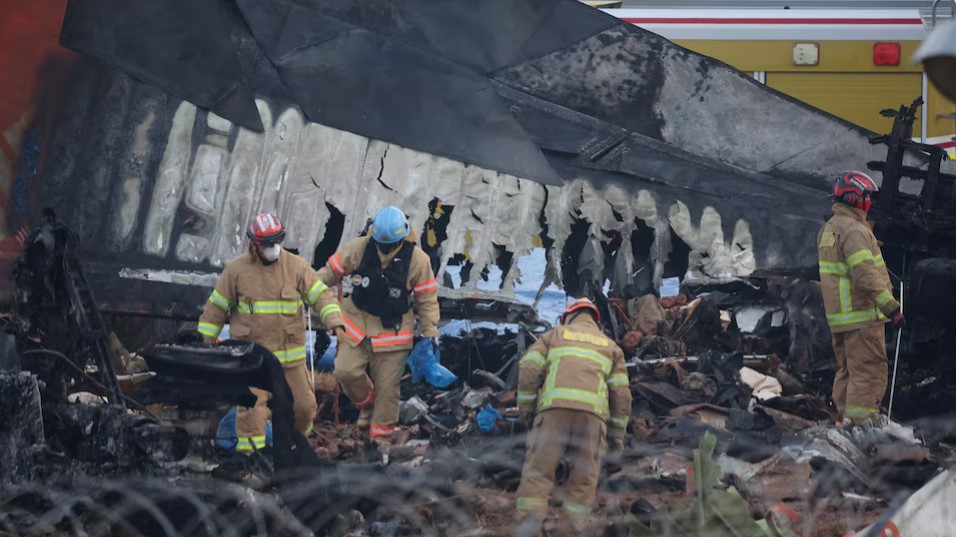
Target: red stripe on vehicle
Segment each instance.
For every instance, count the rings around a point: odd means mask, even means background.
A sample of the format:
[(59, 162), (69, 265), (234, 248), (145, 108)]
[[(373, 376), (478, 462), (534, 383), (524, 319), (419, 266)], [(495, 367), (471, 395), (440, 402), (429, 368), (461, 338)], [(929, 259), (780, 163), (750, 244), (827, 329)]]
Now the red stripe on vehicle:
[(636, 24), (737, 24), (760, 25), (789, 25), (798, 24), (821, 25), (923, 25), (922, 19), (917, 18), (875, 18), (871, 19), (851, 18), (830, 18), (824, 19), (802, 18), (785, 19), (769, 18), (638, 18), (629, 17), (620, 19), (625, 22)]

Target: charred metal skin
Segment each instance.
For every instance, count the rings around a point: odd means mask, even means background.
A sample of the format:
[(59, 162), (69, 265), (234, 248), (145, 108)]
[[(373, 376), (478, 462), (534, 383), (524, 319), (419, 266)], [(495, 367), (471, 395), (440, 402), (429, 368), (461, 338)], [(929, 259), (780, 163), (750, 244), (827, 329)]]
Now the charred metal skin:
[[(110, 351), (106, 326), (98, 309), (92, 290), (78, 259), (79, 239), (68, 227), (58, 223), (52, 210), (45, 211), (46, 223), (34, 230), (26, 240), (18, 261), (16, 272), (17, 294), (16, 313), (23, 330), (20, 340), (20, 350), (23, 356), (52, 358), (55, 363), (43, 368), (51, 374), (43, 379), (49, 388), (55, 390), (61, 390), (64, 379), (81, 379), (87, 376), (84, 372), (89, 356), (97, 369), (99, 386), (109, 403), (125, 409), (125, 403), (117, 380), (114, 365), (118, 358)], [(29, 336), (41, 336), (50, 348), (31, 348)], [(59, 400), (65, 400), (64, 393), (59, 392)], [(35, 364), (42, 361), (38, 358), (31, 361)]]
[[(82, 236), (94, 286), (102, 290), (101, 304), (129, 314), (194, 319), (219, 266), (242, 250), (240, 227), (254, 211), (277, 211), (295, 232), (286, 242), (319, 267), (341, 241), (360, 235), (371, 207), (396, 204), (424, 234), (438, 279), (450, 264), (503, 269), (500, 295), (509, 296), (519, 273), (513, 260), (544, 244), (549, 268), (542, 289), (554, 281), (576, 296), (610, 276), (613, 290), (627, 294), (640, 272), (639, 288), (653, 287), (664, 276), (682, 276), (691, 283), (718, 284), (754, 277), (793, 275), (812, 277), (816, 269), (813, 239), (827, 212), (827, 191), (836, 172), (883, 159), (884, 149), (867, 141), (872, 134), (784, 96), (721, 63), (683, 49), (658, 36), (571, 0), (474, 3), (454, 0), (437, 13), (426, 0), (396, 4), (382, 0), (172, 3), (144, 20), (130, 3), (72, 0), (61, 34), (64, 45), (104, 61), (109, 68), (78, 62), (59, 116), (52, 118), (41, 158), (45, 168), (41, 199), (57, 208)], [(915, 147), (896, 144), (893, 156), (904, 169), (921, 170), (933, 161)], [(476, 291), (478, 279), (463, 270), (458, 290)], [(445, 24), (445, 13), (455, 13), (455, 25)], [(591, 276), (581, 279), (583, 257)], [(953, 166), (943, 161), (940, 173), (951, 173)], [(500, 19), (516, 24), (502, 32)]]
[[(260, 345), (231, 340), (217, 346), (159, 345), (146, 356), (150, 368), (158, 373), (169, 390), (166, 394), (152, 390), (153, 401), (190, 403), (183, 400), (183, 392), (194, 395), (193, 403), (207, 405), (232, 401), (236, 394), (242, 394), (242, 404), (255, 403), (247, 387), (253, 386), (271, 392), (270, 406), (272, 413), (275, 471), (282, 471), (311, 466), (322, 466), (322, 463), (303, 435), (295, 429), (292, 393), (285, 379), (282, 366), (272, 353)], [(233, 396), (217, 400), (225, 395)]]
[[(943, 148), (913, 141), (913, 125), (923, 104), (919, 97), (910, 106), (901, 106), (898, 111), (884, 110), (882, 115), (895, 118), (890, 134), (871, 138), (870, 144), (886, 144), (886, 160), (868, 162), (869, 169), (882, 172), (883, 181), (872, 212), (876, 223), (874, 230), (882, 241), (898, 251), (891, 269), (898, 271), (903, 268), (902, 252), (908, 252), (907, 265), (912, 265), (924, 257), (956, 257), (953, 241), (956, 236), (956, 225), (953, 213), (956, 206), (956, 174), (943, 172), (950, 160)], [(904, 162), (905, 156), (911, 153), (925, 154), (929, 163), (926, 168), (915, 167)], [(922, 187), (914, 191), (914, 182), (922, 183)], [(897, 283), (902, 276), (902, 272), (896, 272)]]

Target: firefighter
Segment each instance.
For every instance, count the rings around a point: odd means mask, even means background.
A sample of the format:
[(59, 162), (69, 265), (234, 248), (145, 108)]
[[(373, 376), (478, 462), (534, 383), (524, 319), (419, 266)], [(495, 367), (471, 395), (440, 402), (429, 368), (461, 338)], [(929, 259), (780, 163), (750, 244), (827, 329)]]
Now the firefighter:
[[(254, 342), (270, 350), (283, 365), (285, 376), (294, 397), (295, 424), (298, 431), (307, 436), (311, 433), (317, 410), (316, 398), (309, 379), (305, 361), (306, 351), (304, 304), (315, 309), (323, 323), (330, 328), (342, 326), (340, 308), (334, 294), (318, 276), (306, 260), (280, 248), (286, 232), (275, 215), (264, 213), (253, 218), (246, 233), (250, 241), (247, 252), (228, 262), (218, 280), (215, 288), (205, 305), (198, 328), (207, 343), (216, 341), (225, 322), (230, 321), (230, 338)], [(272, 394), (256, 388), (249, 388), (258, 397), (254, 408), (238, 407), (236, 416), (237, 452), (251, 452), (265, 447), (265, 430), (270, 414), (267, 404)]]
[(572, 302), (563, 313), (560, 326), (544, 334), (520, 359), (517, 398), (521, 420), (528, 424), (533, 419), (517, 500), (518, 516), (530, 531), (540, 528), (554, 483), (555, 471), (566, 449), (570, 451), (572, 468), (567, 484), (564, 512), (570, 520), (570, 529), (578, 534), (586, 529), (603, 459), (609, 441), (613, 450), (622, 450), (632, 402), (623, 351), (599, 329), (600, 313), (590, 299), (581, 298)]
[(822, 228), (817, 239), (820, 281), (838, 369), (834, 380), (832, 398), (843, 418), (842, 423), (848, 424), (876, 417), (887, 386), (887, 358), (885, 345), (884, 324), (890, 319), (897, 327), (905, 323), (900, 304), (892, 297), (892, 287), (879, 245), (866, 219), (872, 203), (872, 196), (879, 189), (869, 176), (859, 171), (848, 171), (838, 176), (833, 187), (833, 216)]
[(350, 241), (338, 249), (319, 272), (321, 279), (331, 287), (347, 277), (351, 283), (352, 292), (342, 303), (344, 328), (336, 330), (338, 344), (334, 372), (346, 394), (361, 411), (358, 425), (369, 428), (369, 437), (384, 447), (389, 444), (399, 417), (399, 385), (408, 352), (413, 346), (416, 313), (422, 336), (430, 339), (437, 346), (439, 314), (438, 287), (427, 254), (416, 245), (405, 215), (397, 207), (389, 206), (379, 210), (372, 223), (369, 234)]

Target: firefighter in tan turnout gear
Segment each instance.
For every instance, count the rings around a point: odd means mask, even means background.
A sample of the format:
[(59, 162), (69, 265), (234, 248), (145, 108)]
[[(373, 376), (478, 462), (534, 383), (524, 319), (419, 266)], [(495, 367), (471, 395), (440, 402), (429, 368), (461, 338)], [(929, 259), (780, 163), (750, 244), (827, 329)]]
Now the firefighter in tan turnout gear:
[[(331, 327), (342, 325), (340, 309), (335, 297), (306, 260), (280, 248), (286, 232), (273, 214), (260, 214), (252, 219), (247, 231), (250, 242), (248, 251), (227, 263), (201, 315), (198, 330), (207, 342), (215, 342), (225, 322), (230, 321), (230, 338), (258, 343), (271, 351), (283, 365), (285, 376), (294, 397), (295, 424), (298, 431), (307, 436), (311, 431), (318, 407), (305, 364), (306, 352), (304, 305), (314, 308), (325, 325)], [(238, 407), (236, 420), (237, 452), (247, 452), (265, 447), (265, 431), (270, 412), (267, 406), (271, 393), (255, 388), (249, 388), (258, 398), (253, 409)]]
[(520, 359), (517, 400), (521, 417), (526, 423), (533, 418), (521, 480), (517, 493), (517, 511), (525, 525), (540, 528), (554, 484), (555, 472), (565, 450), (570, 452), (572, 465), (563, 506), (574, 532), (579, 533), (586, 528), (608, 440), (613, 449), (622, 449), (630, 414), (632, 398), (623, 352), (615, 342), (605, 336), (597, 324), (600, 320), (599, 311), (589, 299), (581, 298), (572, 302), (563, 313), (560, 326), (544, 334)]
[(334, 371), (348, 397), (361, 411), (359, 426), (369, 426), (371, 439), (384, 444), (390, 443), (399, 415), (399, 384), (409, 350), (413, 347), (416, 313), (422, 335), (437, 345), (439, 316), (438, 287), (427, 253), (415, 245), (406, 217), (398, 208), (390, 206), (381, 209), (373, 220), (369, 236), (360, 237), (343, 245), (319, 272), (323, 281), (330, 286), (337, 285), (342, 279), (349, 278), (353, 291), (342, 303), (344, 327), (336, 330), (338, 342)]
[(899, 327), (905, 322), (899, 304), (892, 295), (892, 287), (879, 245), (866, 219), (877, 187), (874, 181), (863, 172), (849, 171), (837, 178), (834, 185), (833, 217), (825, 224), (818, 236), (819, 273), (827, 317), (838, 367), (834, 381), (832, 397), (843, 417), (844, 423), (857, 422), (876, 417), (887, 386), (887, 358), (885, 345), (884, 324), (889, 320)]

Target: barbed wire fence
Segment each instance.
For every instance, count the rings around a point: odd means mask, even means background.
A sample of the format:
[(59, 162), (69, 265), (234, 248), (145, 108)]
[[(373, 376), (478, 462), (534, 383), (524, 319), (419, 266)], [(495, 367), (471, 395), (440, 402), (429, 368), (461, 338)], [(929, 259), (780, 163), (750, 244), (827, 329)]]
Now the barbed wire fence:
[[(470, 437), (453, 446), (432, 446), (427, 454), (383, 465), (379, 462), (339, 462), (327, 468), (302, 469), (290, 474), (272, 476), (260, 490), (202, 475), (81, 476), (40, 483), (25, 483), (6, 486), (0, 495), (0, 535), (48, 536), (71, 535), (173, 536), (320, 535), (513, 535), (517, 527), (514, 512), (515, 491), (521, 476), (525, 435), (521, 433)], [(746, 437), (718, 434), (718, 453), (711, 460), (720, 467), (721, 482), (713, 490), (735, 488), (753, 521), (791, 511), (797, 517), (785, 525), (792, 536), (838, 535), (876, 523), (875, 535), (901, 535), (883, 527), (911, 494), (940, 471), (948, 461), (877, 463), (870, 452), (848, 469), (827, 459), (809, 459), (812, 475), (789, 472), (800, 466), (786, 457), (776, 457), (785, 470), (777, 473), (773, 465), (728, 471), (726, 447), (736, 442), (736, 449), (768, 450), (762, 441), (746, 447)], [(735, 533), (695, 533), (683, 526), (698, 496), (694, 452), (699, 442), (632, 442), (624, 452), (608, 454), (592, 515), (593, 534), (621, 536), (662, 535), (731, 535)], [(560, 464), (546, 531), (559, 530), (562, 489), (572, 457)], [(763, 471), (777, 477), (758, 487)], [(834, 437), (852, 439), (852, 433), (840, 431)], [(940, 520), (952, 519), (952, 511), (939, 513)], [(774, 508), (785, 503), (789, 511)]]

